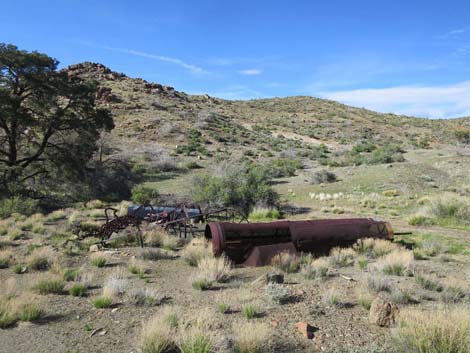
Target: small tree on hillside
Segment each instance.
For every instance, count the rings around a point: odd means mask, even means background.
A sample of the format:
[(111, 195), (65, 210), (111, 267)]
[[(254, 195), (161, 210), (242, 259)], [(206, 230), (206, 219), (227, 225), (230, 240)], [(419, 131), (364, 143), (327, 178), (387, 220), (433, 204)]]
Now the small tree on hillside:
[(454, 134), (458, 141), (466, 146), (469, 146), (470, 144), (470, 127), (463, 126), (458, 128), (454, 131)]
[(82, 81), (68, 76), (66, 72), (57, 71), (58, 61), (44, 54), (20, 50), (15, 46), (0, 43), (0, 194), (9, 195), (25, 192), (37, 191), (42, 182), (54, 180), (70, 180), (79, 176), (85, 165), (96, 149), (96, 142), (99, 138), (101, 129), (109, 130), (113, 128), (113, 121), (109, 111), (97, 108), (95, 104), (96, 84)]

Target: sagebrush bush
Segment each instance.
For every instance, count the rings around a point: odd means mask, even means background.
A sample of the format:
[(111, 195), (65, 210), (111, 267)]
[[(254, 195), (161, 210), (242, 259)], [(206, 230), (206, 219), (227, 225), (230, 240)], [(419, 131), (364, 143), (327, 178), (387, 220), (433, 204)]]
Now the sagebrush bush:
[(164, 298), (156, 289), (152, 288), (135, 288), (126, 292), (126, 300), (131, 303), (138, 306), (150, 306), (159, 305), (163, 302)]
[(321, 170), (314, 173), (311, 178), (310, 183), (313, 184), (332, 183), (337, 181), (337, 176), (332, 172), (325, 170)]
[(274, 303), (278, 304), (282, 304), (287, 303), (290, 297), (290, 293), (289, 289), (284, 286), (280, 284), (274, 283), (269, 283), (265, 288), (265, 295)]
[(426, 311), (415, 309), (408, 309), (401, 312), (399, 318), (399, 323), (396, 338), (397, 348), (404, 352), (415, 353), (468, 353), (470, 345), (470, 311), (468, 307), (456, 307), (454, 308), (441, 308), (440, 310)]

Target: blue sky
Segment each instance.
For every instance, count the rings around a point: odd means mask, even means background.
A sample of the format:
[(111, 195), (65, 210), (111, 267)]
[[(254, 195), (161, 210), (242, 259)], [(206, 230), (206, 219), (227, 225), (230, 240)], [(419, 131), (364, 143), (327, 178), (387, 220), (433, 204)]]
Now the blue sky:
[(207, 1), (115, 1), (102, 0), (23, 1), (3, 0), (0, 15), (0, 41), (14, 44), (24, 49), (44, 52), (58, 59), (63, 66), (83, 61), (101, 62), (114, 70), (171, 86), (189, 93), (204, 93), (228, 99), (242, 99), (299, 95), (310, 95), (337, 100), (353, 105), (381, 111), (430, 117), (453, 117), (470, 115), (470, 1), (387, 1), (346, 0), (312, 1)]

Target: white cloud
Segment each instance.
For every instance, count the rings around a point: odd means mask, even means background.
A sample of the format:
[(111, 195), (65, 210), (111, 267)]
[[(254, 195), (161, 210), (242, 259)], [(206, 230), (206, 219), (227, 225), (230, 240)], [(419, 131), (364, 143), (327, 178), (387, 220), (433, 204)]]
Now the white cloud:
[(251, 75), (249, 76), (256, 75), (260, 75), (262, 72), (262, 70), (256, 69), (244, 69), (246, 70), (241, 70), (237, 72), (243, 75)]
[(453, 85), (433, 86), (400, 86), (387, 88), (371, 89), (359, 89), (343, 91), (329, 92), (321, 92), (317, 95), (321, 97), (341, 102), (346, 104), (365, 108), (381, 112), (436, 118), (448, 118), (466, 116), (470, 116), (470, 81), (464, 81)]
[(458, 28), (460, 29), (455, 29), (447, 32), (443, 34), (438, 36), (438, 38), (442, 39), (453, 38), (457, 37), (467, 32), (468, 31), (464, 28)]
[(209, 73), (202, 68), (192, 64), (190, 64), (180, 59), (171, 57), (164, 56), (143, 52), (130, 49), (114, 48), (115, 47), (104, 46), (103, 49), (116, 52), (138, 56), (150, 59), (155, 60), (172, 63), (184, 68), (188, 70), (192, 73), (198, 75)]

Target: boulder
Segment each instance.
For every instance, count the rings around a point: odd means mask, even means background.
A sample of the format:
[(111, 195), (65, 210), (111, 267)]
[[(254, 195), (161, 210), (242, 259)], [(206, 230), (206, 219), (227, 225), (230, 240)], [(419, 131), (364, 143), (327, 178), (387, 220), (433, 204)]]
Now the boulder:
[(394, 325), (397, 319), (399, 313), (399, 309), (397, 305), (393, 303), (384, 295), (379, 295), (371, 304), (369, 315), (369, 322), (377, 325), (383, 327), (390, 327)]

